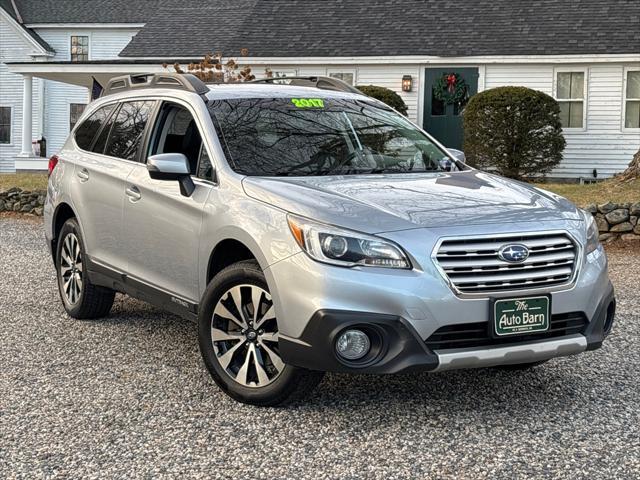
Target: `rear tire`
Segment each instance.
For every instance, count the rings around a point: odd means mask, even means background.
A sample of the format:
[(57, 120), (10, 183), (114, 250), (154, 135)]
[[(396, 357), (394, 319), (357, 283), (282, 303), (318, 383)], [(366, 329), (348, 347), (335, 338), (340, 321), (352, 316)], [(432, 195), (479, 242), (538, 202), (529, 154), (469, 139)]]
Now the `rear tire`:
[(58, 236), (56, 252), (56, 266), (59, 292), (65, 309), (70, 316), (77, 319), (90, 319), (103, 317), (108, 314), (114, 301), (115, 292), (107, 288), (93, 285), (89, 280), (84, 263), (86, 252), (78, 222), (74, 217), (65, 222)]
[(226, 268), (216, 275), (206, 289), (199, 311), (199, 345), (204, 362), (215, 383), (228, 395), (239, 402), (260, 406), (280, 406), (300, 400), (309, 394), (322, 380), (324, 373), (304, 369), (284, 364), (279, 356), (277, 322), (265, 277), (256, 261), (241, 261)]

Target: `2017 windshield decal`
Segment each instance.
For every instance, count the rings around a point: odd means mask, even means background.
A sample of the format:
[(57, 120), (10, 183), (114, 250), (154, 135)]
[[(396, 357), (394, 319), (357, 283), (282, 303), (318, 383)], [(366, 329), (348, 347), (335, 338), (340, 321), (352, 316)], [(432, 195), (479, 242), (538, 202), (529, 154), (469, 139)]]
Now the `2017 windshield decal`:
[(292, 98), (291, 100), (294, 105), (299, 108), (324, 108), (324, 102), (322, 99), (312, 98)]

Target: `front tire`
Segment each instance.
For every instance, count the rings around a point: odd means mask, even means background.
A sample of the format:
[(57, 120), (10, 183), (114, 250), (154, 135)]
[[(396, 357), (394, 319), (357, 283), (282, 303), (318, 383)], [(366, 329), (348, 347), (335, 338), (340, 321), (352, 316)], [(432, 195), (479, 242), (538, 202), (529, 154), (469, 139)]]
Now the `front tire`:
[(56, 266), (59, 292), (65, 309), (70, 316), (77, 319), (90, 319), (103, 317), (108, 314), (114, 301), (115, 294), (113, 290), (104, 287), (93, 285), (88, 278), (85, 264), (86, 252), (80, 229), (76, 218), (71, 218), (65, 222), (58, 236), (56, 255)]
[(201, 353), (206, 366), (217, 385), (231, 397), (240, 402), (260, 406), (278, 406), (298, 400), (310, 393), (322, 379), (324, 373), (311, 371), (285, 364), (280, 357), (278, 346), (278, 326), (265, 277), (256, 261), (242, 261), (227, 267), (215, 276), (205, 291), (199, 313), (199, 341)]

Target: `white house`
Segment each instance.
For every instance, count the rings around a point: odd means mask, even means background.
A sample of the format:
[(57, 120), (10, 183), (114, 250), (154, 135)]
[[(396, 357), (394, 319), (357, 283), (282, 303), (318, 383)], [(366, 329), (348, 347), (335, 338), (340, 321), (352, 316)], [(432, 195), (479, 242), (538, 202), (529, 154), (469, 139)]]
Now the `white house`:
[(449, 146), (458, 147), (462, 144), (462, 103), (447, 104), (437, 99), (438, 84), (452, 74), (463, 81), (469, 94), (503, 85), (520, 85), (538, 89), (559, 99), (567, 144), (563, 161), (551, 176), (559, 178), (605, 178), (624, 169), (640, 146), (640, 3), (636, 0), (579, 0), (538, 0), (534, 3), (509, 0), (473, 0), (461, 3), (438, 0), (327, 0), (317, 3), (306, 0), (131, 1), (115, 0), (100, 3), (100, 12), (93, 1), (82, 0), (0, 0), (0, 171), (46, 168), (46, 159), (35, 158), (32, 142), (44, 136), (48, 156), (59, 148), (89, 98), (94, 79), (103, 86), (112, 76), (163, 70), (162, 63), (187, 63), (215, 50), (236, 56), (246, 47), (250, 56), (240, 59), (258, 74), (267, 66), (279, 75), (331, 75), (358, 85), (382, 85), (398, 92), (409, 107), (409, 117)]

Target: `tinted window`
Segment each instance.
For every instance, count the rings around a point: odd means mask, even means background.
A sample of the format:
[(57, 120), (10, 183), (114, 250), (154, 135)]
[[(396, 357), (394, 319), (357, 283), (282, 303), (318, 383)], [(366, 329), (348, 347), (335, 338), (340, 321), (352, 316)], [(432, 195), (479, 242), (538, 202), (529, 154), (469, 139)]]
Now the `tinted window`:
[(107, 105), (97, 110), (79, 126), (75, 133), (75, 139), (78, 146), (84, 150), (89, 150), (96, 134), (105, 121), (113, 111), (114, 105)]
[(210, 109), (216, 123), (221, 142), (233, 169), (247, 175), (274, 176), (346, 175), (368, 173), (401, 173), (451, 170), (451, 162), (448, 156), (425, 135), (402, 116), (384, 106), (364, 99), (278, 98), (246, 98), (211, 102)]
[(208, 180), (213, 181), (213, 166), (206, 149), (202, 145), (197, 175), (200, 178)]
[(181, 153), (185, 155), (189, 163), (191, 175), (196, 173), (202, 142), (201, 136), (195, 120), (190, 112), (182, 107), (171, 103), (165, 103), (162, 108), (158, 117), (158, 121), (154, 129), (154, 134), (150, 143), (149, 155), (165, 153)]
[(136, 160), (137, 153), (141, 143), (147, 121), (153, 105), (154, 101), (140, 101), (138, 102), (126, 102), (121, 105), (114, 122), (105, 151), (106, 155), (129, 160)]
[(11, 141), (11, 107), (0, 107), (0, 144), (9, 144)]

